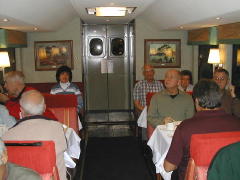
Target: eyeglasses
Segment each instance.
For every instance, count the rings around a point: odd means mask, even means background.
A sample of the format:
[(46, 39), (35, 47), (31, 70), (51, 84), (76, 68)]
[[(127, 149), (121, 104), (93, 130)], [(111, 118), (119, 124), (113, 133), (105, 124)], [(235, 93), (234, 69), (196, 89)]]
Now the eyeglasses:
[(227, 80), (225, 78), (221, 77), (215, 77), (214, 80), (222, 81)]

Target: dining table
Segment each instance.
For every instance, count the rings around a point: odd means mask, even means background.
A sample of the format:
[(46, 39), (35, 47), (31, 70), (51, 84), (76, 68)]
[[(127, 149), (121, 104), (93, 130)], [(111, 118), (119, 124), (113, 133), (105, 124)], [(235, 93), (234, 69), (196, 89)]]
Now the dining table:
[(175, 130), (169, 130), (167, 125), (158, 125), (155, 129), (152, 135), (149, 140), (148, 139), (147, 145), (151, 148), (153, 156), (152, 160), (156, 168), (156, 173), (160, 173), (163, 179), (166, 180), (170, 180), (172, 172), (166, 172), (164, 169), (163, 164), (168, 151), (171, 144), (172, 138)]

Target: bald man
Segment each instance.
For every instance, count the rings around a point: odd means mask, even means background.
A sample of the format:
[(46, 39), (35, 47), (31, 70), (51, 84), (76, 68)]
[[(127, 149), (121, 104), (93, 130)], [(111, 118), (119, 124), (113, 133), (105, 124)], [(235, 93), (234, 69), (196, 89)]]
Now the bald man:
[(138, 112), (141, 112), (144, 108), (146, 105), (146, 94), (149, 92), (158, 92), (164, 89), (163, 85), (160, 81), (154, 80), (154, 76), (155, 72), (153, 67), (152, 66), (147, 64), (148, 65), (144, 65), (143, 70), (144, 80), (142, 80), (137, 83), (136, 84), (133, 92), (134, 104)]
[(183, 92), (178, 89), (179, 83), (180, 85), (181, 76), (179, 71), (172, 69), (166, 72), (165, 76), (165, 80), (164, 82), (166, 89), (156, 94), (152, 97), (150, 105), (148, 111), (148, 124), (151, 128), (155, 128), (158, 125), (165, 124), (174, 121), (181, 121), (185, 119), (187, 119), (193, 116), (194, 112), (194, 106), (193, 102), (192, 97), (184, 92)]
[(44, 98), (41, 93), (35, 90), (30, 90), (23, 93), (20, 100), (20, 106), (21, 111), (20, 113), (21, 119), (17, 122), (15, 126), (5, 133), (2, 140), (38, 140), (53, 141), (55, 144), (56, 158), (57, 166), (60, 177), (61, 180), (66, 180), (66, 169), (64, 161), (64, 153), (67, 148), (67, 144), (62, 124), (56, 121), (47, 118), (43, 116), (43, 114), (46, 108), (46, 104), (45, 103)]

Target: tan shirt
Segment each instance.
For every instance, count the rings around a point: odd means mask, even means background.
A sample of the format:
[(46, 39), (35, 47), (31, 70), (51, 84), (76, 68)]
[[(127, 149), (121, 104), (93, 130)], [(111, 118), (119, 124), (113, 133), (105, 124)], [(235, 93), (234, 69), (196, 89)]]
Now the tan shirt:
[(56, 155), (57, 165), (59, 173), (60, 179), (62, 180), (66, 180), (66, 167), (64, 161), (64, 152), (67, 148), (66, 138), (65, 137), (62, 124), (56, 121), (49, 120), (43, 119), (30, 119), (22, 122), (8, 131), (2, 138), (4, 140), (39, 140), (54, 141), (55, 145)]

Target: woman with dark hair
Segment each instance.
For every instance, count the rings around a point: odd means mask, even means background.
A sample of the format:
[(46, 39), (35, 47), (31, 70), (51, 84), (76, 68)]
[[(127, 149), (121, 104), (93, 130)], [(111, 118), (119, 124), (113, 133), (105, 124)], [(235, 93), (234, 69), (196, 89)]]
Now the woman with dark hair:
[(78, 86), (71, 82), (72, 80), (72, 74), (71, 69), (67, 66), (62, 66), (58, 68), (56, 74), (56, 79), (58, 83), (52, 87), (51, 92), (49, 93), (54, 94), (74, 94), (77, 96), (78, 106), (78, 112), (81, 112), (82, 114), (83, 105), (83, 101), (81, 93), (78, 87)]

